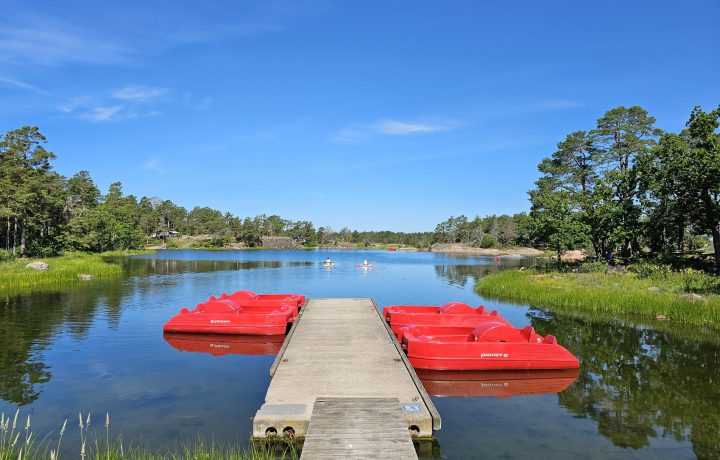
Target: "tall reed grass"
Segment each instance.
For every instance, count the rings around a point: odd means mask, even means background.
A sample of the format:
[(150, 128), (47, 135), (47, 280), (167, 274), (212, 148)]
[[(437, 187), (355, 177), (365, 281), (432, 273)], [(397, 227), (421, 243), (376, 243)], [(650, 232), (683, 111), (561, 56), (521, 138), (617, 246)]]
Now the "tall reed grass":
[(662, 319), (720, 329), (720, 296), (705, 290), (703, 296), (688, 295), (688, 273), (667, 274), (661, 278), (643, 278), (634, 273), (584, 273), (542, 272), (534, 270), (511, 270), (485, 276), (476, 282), (475, 291), (486, 297), (525, 303), (535, 306), (570, 312), (583, 312), (596, 317), (611, 318), (617, 317), (647, 320)]
[(0, 415), (0, 460), (58, 460), (65, 458), (88, 460), (111, 460), (122, 459), (145, 460), (175, 460), (186, 459), (209, 460), (296, 460), (299, 456), (299, 452), (292, 440), (269, 442), (265, 443), (253, 442), (246, 445), (234, 444), (225, 444), (212, 440), (208, 441), (200, 437), (193, 442), (186, 442), (176, 447), (163, 450), (152, 450), (146, 446), (126, 442), (119, 436), (112, 436), (110, 431), (110, 415), (106, 414), (101, 435), (91, 430), (92, 419), (90, 414), (79, 414), (77, 425), (80, 434), (78, 446), (65, 446), (62, 442), (64, 433), (71, 428), (66, 419), (57, 435), (57, 440), (48, 434), (40, 440), (32, 430), (30, 416), (23, 417), (18, 409), (13, 416)]
[[(24, 258), (0, 264), (0, 294), (13, 294), (38, 290), (78, 283), (78, 274), (88, 274), (96, 278), (118, 276), (122, 274), (122, 269), (119, 265), (106, 262), (101, 254), (69, 253), (63, 256), (43, 259), (36, 259)], [(51, 267), (47, 270), (37, 270), (25, 267), (28, 263), (41, 260)]]

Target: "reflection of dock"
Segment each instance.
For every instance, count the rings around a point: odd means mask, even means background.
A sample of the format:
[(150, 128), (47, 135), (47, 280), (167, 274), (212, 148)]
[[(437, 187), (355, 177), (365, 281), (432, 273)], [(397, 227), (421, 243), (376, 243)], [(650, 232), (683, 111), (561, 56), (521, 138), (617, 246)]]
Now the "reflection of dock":
[(372, 300), (368, 299), (313, 299), (308, 302), (297, 319), (271, 370), (272, 377), (264, 403), (253, 420), (253, 437), (260, 438), (276, 435), (306, 437), (302, 455), (307, 458), (416, 458), (410, 434), (430, 438), (434, 429), (440, 429), (440, 418), (431, 401)]
[(493, 397), (504, 398), (523, 395), (553, 394), (561, 392), (570, 386), (579, 376), (579, 369), (572, 369), (568, 370), (524, 371), (436, 371), (418, 370), (417, 372), (427, 392), (431, 395), (437, 397)]

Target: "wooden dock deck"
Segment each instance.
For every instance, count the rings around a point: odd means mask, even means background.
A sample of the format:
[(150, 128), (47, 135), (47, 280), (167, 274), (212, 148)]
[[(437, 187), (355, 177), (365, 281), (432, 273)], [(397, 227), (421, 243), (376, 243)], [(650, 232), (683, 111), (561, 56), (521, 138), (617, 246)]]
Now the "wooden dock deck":
[(264, 403), (253, 419), (253, 437), (260, 438), (277, 435), (305, 437), (304, 458), (416, 458), (410, 436), (431, 437), (433, 431), (440, 428), (440, 417), (372, 299), (335, 298), (331, 299), (312, 299), (304, 306), (271, 369), (271, 380)]

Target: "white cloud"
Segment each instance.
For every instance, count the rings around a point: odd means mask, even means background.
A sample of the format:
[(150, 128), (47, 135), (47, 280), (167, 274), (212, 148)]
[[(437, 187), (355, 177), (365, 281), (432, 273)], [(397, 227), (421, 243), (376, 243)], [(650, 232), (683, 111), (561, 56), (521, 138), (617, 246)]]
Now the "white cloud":
[(449, 125), (437, 124), (430, 124), (412, 123), (394, 120), (388, 120), (377, 123), (374, 128), (381, 134), (396, 135), (408, 135), (446, 131), (451, 128)]
[(160, 159), (156, 158), (151, 158), (144, 164), (143, 168), (154, 172), (164, 172), (164, 168), (162, 167)]
[(94, 107), (85, 112), (81, 113), (78, 118), (89, 121), (94, 122), (110, 121), (117, 118), (119, 114), (123, 107), (120, 105), (116, 105), (114, 106), (100, 106)]
[(6, 26), (0, 26), (0, 62), (15, 64), (30, 64), (50, 66), (61, 65), (67, 63), (85, 63), (102, 64), (122, 62), (128, 61), (131, 53), (126, 47), (107, 37), (84, 28), (77, 27), (59, 21), (35, 17), (29, 18), (25, 17), (10, 21), (4, 21)]
[(130, 100), (138, 102), (145, 102), (159, 97), (164, 95), (169, 91), (165, 88), (153, 87), (127, 86), (127, 87), (114, 91), (111, 95), (112, 98), (123, 100)]
[(371, 124), (357, 124), (348, 126), (341, 129), (331, 138), (336, 142), (346, 143), (359, 142), (371, 139), (379, 135), (402, 136), (409, 136), (423, 134), (436, 133), (456, 129), (459, 125), (455, 122), (438, 122), (432, 123), (428, 122), (422, 123), (388, 119), (379, 121)]
[(0, 75), (0, 84), (13, 87), (20, 89), (24, 89), (37, 91), (37, 88), (30, 84), (25, 82), (8, 77)]

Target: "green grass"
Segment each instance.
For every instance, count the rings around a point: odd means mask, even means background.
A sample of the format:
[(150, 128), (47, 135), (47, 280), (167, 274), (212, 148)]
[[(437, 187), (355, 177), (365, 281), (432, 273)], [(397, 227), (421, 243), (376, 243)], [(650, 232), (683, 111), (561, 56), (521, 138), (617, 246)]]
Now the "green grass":
[[(113, 253), (99, 254), (69, 253), (60, 257), (38, 259), (32, 258), (23, 258), (8, 262), (0, 263), (0, 294), (14, 294), (64, 286), (82, 282), (78, 280), (78, 274), (89, 274), (96, 278), (114, 277), (122, 275), (122, 269), (119, 265), (106, 262), (103, 258), (106, 255), (127, 255), (123, 253)], [(35, 261), (43, 261), (51, 267), (47, 270), (37, 270), (26, 268), (27, 264)]]
[[(720, 286), (720, 279), (690, 270), (675, 273), (667, 271), (642, 277), (635, 273), (570, 273), (553, 271), (543, 272), (532, 270), (512, 270), (486, 276), (480, 279), (475, 286), (476, 291), (486, 297), (525, 303), (535, 306), (605, 318), (623, 318), (655, 321), (660, 315), (670, 322), (677, 322), (720, 329), (720, 297), (717, 293)], [(684, 297), (689, 293), (697, 293), (703, 296), (693, 301)]]
[[(186, 442), (178, 446), (165, 449), (153, 450), (144, 445), (125, 442), (122, 437), (111, 435), (109, 413), (101, 422), (100, 433), (89, 431), (93, 421), (88, 413), (85, 417), (80, 413), (77, 421), (70, 423), (66, 420), (59, 431), (39, 438), (32, 430), (30, 416), (20, 416), (19, 408), (13, 416), (0, 415), (0, 460), (56, 460), (62, 458), (78, 458), (84, 460), (106, 460), (125, 459), (148, 460), (173, 460), (186, 459), (209, 460), (274, 460), (281, 459), (293, 460), (299, 458), (299, 452), (293, 440), (281, 440), (266, 442), (251, 442), (247, 444), (225, 444), (212, 440), (208, 441), (201, 437), (192, 442)], [(79, 439), (76, 446), (63, 445), (63, 437), (66, 430), (79, 430)]]

